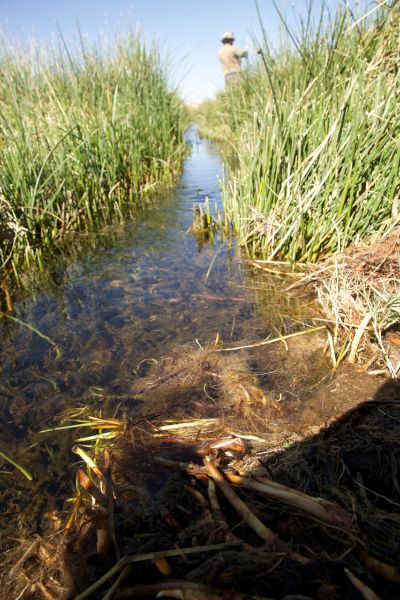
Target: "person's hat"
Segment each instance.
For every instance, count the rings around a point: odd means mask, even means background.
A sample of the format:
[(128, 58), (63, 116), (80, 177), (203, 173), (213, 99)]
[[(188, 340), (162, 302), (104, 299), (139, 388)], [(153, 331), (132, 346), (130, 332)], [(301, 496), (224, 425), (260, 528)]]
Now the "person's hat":
[(222, 42), (230, 40), (234, 40), (235, 38), (233, 32), (229, 31), (227, 31), (223, 33), (222, 38)]

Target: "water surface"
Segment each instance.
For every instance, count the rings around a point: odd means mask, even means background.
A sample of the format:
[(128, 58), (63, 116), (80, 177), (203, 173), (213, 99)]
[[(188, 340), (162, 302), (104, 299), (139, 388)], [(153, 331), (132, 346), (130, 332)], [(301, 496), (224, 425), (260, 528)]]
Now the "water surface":
[(66, 414), (77, 415), (88, 408), (95, 414), (114, 415), (122, 401), (135, 410), (133, 383), (148, 359), (155, 360), (167, 355), (177, 346), (189, 344), (205, 345), (219, 335), (227, 345), (264, 338), (272, 331), (289, 327), (303, 310), (297, 301), (286, 297), (273, 280), (260, 277), (239, 260), (240, 254), (232, 241), (215, 236), (213, 240), (201, 241), (190, 233), (194, 204), (204, 204), (207, 197), (211, 206), (222, 210), (218, 182), (222, 170), (221, 155), (216, 147), (191, 135), (192, 151), (185, 163), (182, 176), (175, 190), (164, 194), (150, 205), (139, 210), (134, 222), (106, 228), (96, 233), (80, 235), (70, 243), (68, 250), (48, 260), (48, 267), (29, 295), (15, 304), (13, 316), (31, 325), (54, 341), (62, 351), (59, 357), (50, 343), (32, 330), (14, 321), (1, 319), (0, 447), (32, 471), (34, 478), (30, 483), (4, 461), (0, 462), (0, 478), (3, 524), (9, 541), (13, 536), (6, 530), (18, 514), (18, 525), (12, 525), (16, 539), (37, 528), (44, 513), (60, 505), (60, 500), (72, 494), (73, 477), (70, 471), (74, 458), (69, 451), (74, 434), (38, 434), (41, 429), (57, 425)]

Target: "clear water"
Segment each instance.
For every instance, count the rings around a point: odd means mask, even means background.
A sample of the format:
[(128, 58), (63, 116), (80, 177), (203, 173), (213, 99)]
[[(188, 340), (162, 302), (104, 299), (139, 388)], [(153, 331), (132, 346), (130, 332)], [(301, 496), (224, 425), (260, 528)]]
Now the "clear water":
[(272, 329), (288, 328), (304, 308), (280, 292), (278, 281), (260, 276), (239, 260), (240, 253), (233, 243), (217, 237), (202, 244), (188, 231), (192, 222), (193, 204), (203, 204), (207, 196), (211, 207), (218, 206), (222, 210), (218, 182), (222, 169), (221, 156), (217, 148), (206, 141), (197, 139), (192, 131), (192, 153), (185, 163), (182, 176), (175, 190), (138, 212), (134, 222), (77, 237), (67, 248), (48, 261), (48, 267), (30, 294), (15, 304), (13, 316), (31, 325), (54, 341), (63, 350), (59, 357), (50, 343), (20, 323), (4, 319), (0, 320), (0, 448), (30, 469), (34, 477), (31, 483), (0, 457), (0, 489), (2, 525), (8, 542), (36, 529), (44, 512), (58, 506), (61, 500), (72, 494), (74, 457), (69, 450), (75, 433), (39, 434), (39, 430), (59, 424), (61, 415), (88, 407), (94, 414), (113, 415), (123, 400), (134, 409), (133, 383), (144, 360), (164, 356), (180, 345), (212, 342), (218, 333), (227, 345), (266, 337)]

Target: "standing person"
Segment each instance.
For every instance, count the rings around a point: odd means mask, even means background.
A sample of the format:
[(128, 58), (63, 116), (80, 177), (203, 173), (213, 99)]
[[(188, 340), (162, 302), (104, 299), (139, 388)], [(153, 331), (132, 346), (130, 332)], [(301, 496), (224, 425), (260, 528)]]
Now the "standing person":
[(218, 56), (223, 69), (226, 84), (236, 81), (240, 78), (241, 66), (241, 60), (243, 57), (247, 57), (247, 48), (241, 49), (233, 44), (234, 40), (234, 35), (231, 31), (227, 31), (223, 34), (222, 39), (223, 46), (219, 51)]

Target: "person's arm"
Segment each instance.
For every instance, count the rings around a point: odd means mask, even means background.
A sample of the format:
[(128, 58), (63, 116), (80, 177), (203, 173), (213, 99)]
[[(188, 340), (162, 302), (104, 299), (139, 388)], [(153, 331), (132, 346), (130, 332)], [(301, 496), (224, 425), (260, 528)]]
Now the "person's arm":
[(235, 54), (240, 58), (245, 58), (247, 55), (247, 46), (246, 46), (243, 48), (239, 48), (236, 46), (234, 46)]
[(248, 53), (248, 51), (247, 47), (246, 47), (242, 49), (238, 47), (235, 46), (234, 48), (236, 56), (237, 56), (240, 58), (242, 58), (247, 57)]

